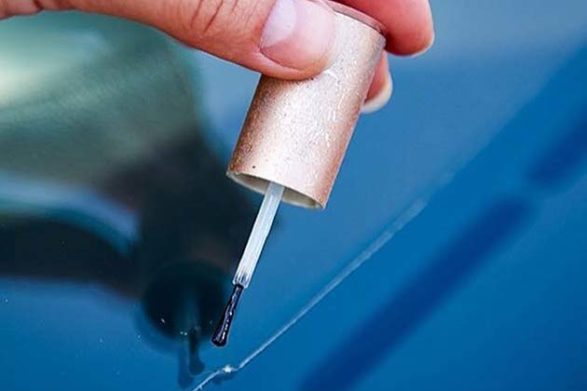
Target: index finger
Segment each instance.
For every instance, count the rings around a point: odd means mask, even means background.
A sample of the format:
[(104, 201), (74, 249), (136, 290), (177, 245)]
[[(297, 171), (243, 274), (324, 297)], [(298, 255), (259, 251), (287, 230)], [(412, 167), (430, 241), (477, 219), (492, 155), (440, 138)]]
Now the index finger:
[(385, 26), (388, 41), (386, 49), (393, 54), (402, 55), (412, 55), (426, 50), (432, 43), (434, 39), (434, 33), (432, 16), (430, 7), (429, 0), (337, 0), (341, 3), (345, 4), (361, 11), (376, 19)]

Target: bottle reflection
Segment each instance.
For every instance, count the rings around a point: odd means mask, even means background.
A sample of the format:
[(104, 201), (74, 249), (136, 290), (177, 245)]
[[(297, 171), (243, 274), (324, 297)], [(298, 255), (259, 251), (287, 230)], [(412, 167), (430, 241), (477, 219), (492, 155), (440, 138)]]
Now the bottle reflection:
[[(26, 30), (34, 26), (56, 31), (43, 53), (57, 57), (71, 35), (67, 30), (68, 20), (95, 18), (84, 25), (98, 26), (93, 33), (100, 38), (101, 51), (80, 41), (79, 51), (92, 52), (92, 62), (78, 63), (72, 61), (56, 66), (30, 90), (20, 89), (18, 96), (0, 102), (0, 277), (78, 282), (99, 284), (125, 298), (139, 302), (142, 310), (136, 324), (147, 343), (179, 358), (178, 384), (186, 388), (205, 367), (198, 354), (199, 342), (209, 337), (222, 309), (232, 273), (256, 212), (237, 187), (224, 177), (224, 165), (211, 149), (203, 134), (200, 117), (193, 109), (198, 106), (187, 83), (189, 72), (170, 44), (159, 35), (135, 25), (84, 15), (59, 15), (19, 21), (11, 28)], [(16, 62), (31, 61), (32, 52), (3, 50), (3, 56)], [(43, 46), (44, 34), (25, 38)], [(54, 40), (61, 35), (64, 41)]]
[(160, 272), (157, 277), (148, 288), (142, 302), (145, 316), (148, 321), (148, 326), (155, 326), (161, 334), (165, 336), (166, 341), (152, 340), (161, 348), (172, 352), (177, 349), (179, 365), (178, 382), (183, 386), (190, 386), (192, 377), (203, 371), (204, 365), (198, 357), (198, 344), (211, 334), (213, 322), (220, 314), (223, 304), (224, 288), (228, 275), (216, 267), (204, 262), (197, 263), (192, 260), (171, 265)]

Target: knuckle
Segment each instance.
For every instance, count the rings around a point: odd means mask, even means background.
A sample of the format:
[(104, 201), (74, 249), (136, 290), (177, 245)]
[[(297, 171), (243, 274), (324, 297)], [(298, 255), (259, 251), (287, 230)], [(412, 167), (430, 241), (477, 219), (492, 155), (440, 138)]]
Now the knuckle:
[(200, 0), (198, 1), (190, 1), (181, 18), (184, 22), (184, 28), (189, 34), (193, 42), (199, 43), (221, 37), (228, 38), (229, 35), (232, 41), (247, 39), (250, 31), (253, 31), (258, 9), (257, 1), (250, 2), (245, 0)]
[(49, 10), (59, 10), (71, 8), (70, 4), (65, 0), (38, 0), (38, 3), (42, 5), (44, 9)]
[(192, 33), (202, 38), (215, 33), (222, 26), (223, 22), (226, 22), (226, 14), (227, 10), (235, 0), (199, 0), (201, 1), (194, 2), (187, 14), (187, 27)]
[(12, 13), (9, 13), (6, 0), (0, 0), (0, 19), (7, 18), (13, 15), (10, 14)]
[(66, 0), (0, 0), (0, 18), (4, 18), (16, 15), (20, 15), (37, 13), (44, 10), (57, 10), (69, 8), (69, 6), (66, 2)]

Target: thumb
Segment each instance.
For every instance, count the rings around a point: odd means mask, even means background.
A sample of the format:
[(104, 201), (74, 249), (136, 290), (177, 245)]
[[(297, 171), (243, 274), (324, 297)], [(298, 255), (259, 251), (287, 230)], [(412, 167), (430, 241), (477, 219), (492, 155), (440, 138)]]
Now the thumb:
[[(68, 6), (79, 10), (108, 14), (128, 18), (151, 25), (162, 30), (193, 47), (268, 75), (280, 78), (297, 79), (309, 77), (320, 72), (327, 66), (334, 35), (334, 13), (322, 0), (140, 0), (68, 0)], [(35, 3), (42, 4), (44, 0), (36, 0)]]

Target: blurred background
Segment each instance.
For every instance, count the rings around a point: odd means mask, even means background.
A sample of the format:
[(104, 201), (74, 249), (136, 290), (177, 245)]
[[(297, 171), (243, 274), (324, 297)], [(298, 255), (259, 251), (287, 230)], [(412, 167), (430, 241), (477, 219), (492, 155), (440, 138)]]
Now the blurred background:
[(258, 79), (257, 74), (183, 47), (153, 30), (117, 19), (73, 13), (45, 14), (0, 22), (0, 390), (12, 391), (44, 388), (66, 390), (275, 390), (583, 390), (587, 389), (587, 55), (587, 4), (584, 0), (469, 2), (433, 2), (437, 35), (435, 46), (423, 57), (391, 60), (395, 81), (394, 97), (386, 109), (361, 119), (327, 210), (318, 212), (282, 206), (254, 281), (242, 302), (228, 347), (220, 351), (208, 342), (230, 287), (230, 280), (252, 224), (261, 198), (231, 183), (223, 174)]

